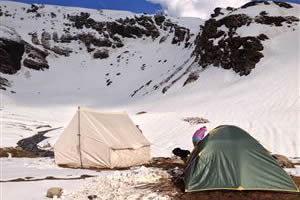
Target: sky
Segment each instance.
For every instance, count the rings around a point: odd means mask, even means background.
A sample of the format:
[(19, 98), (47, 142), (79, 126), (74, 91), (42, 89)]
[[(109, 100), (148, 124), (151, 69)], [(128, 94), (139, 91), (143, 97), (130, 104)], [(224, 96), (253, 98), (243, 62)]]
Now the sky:
[[(147, 13), (151, 14), (163, 11), (165, 13), (171, 16), (186, 17), (199, 17), (205, 19), (209, 18), (210, 15), (216, 7), (239, 7), (251, 0), (13, 0), (15, 1), (27, 3), (34, 3), (47, 4), (67, 6), (82, 7), (87, 8), (102, 9), (125, 10), (137, 13)], [(281, 0), (283, 1), (287, 1), (295, 3), (300, 3), (300, 0)]]

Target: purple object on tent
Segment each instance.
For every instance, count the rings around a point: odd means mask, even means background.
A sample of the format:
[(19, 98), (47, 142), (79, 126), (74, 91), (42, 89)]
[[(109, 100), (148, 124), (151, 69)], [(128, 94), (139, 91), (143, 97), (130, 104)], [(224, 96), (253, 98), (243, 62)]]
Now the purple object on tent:
[(205, 127), (202, 127), (195, 132), (192, 139), (194, 146), (196, 146), (198, 142), (202, 140), (204, 137), (204, 135), (207, 130), (208, 129), (204, 126)]

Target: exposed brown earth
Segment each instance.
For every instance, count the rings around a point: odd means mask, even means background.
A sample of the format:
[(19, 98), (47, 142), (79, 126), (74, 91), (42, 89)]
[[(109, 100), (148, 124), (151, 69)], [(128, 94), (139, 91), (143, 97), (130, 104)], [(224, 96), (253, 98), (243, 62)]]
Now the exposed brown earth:
[(0, 157), (9, 157), (10, 154), (13, 157), (18, 157), (16, 158), (24, 157), (31, 158), (38, 157), (33, 154), (27, 151), (26, 151), (19, 147), (16, 148), (12, 147), (7, 147), (3, 148), (0, 148)]

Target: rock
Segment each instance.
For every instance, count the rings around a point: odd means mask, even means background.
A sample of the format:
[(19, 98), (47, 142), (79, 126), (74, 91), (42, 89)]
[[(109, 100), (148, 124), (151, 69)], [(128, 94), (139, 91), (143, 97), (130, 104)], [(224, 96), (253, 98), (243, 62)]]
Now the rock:
[(4, 87), (10, 87), (11, 86), (8, 80), (0, 76), (0, 89), (5, 90), (7, 89)]
[(224, 15), (225, 14), (221, 12), (221, 9), (223, 8), (218, 7), (214, 9), (214, 13), (212, 14), (211, 15), (212, 18), (216, 17), (220, 15)]
[(269, 14), (265, 11), (263, 11), (259, 13), (260, 14), (258, 15), (265, 16)]
[(164, 37), (163, 35), (159, 41), (159, 43), (161, 43), (165, 42), (169, 35), (165, 35)]
[(247, 3), (240, 7), (243, 9), (253, 6), (255, 6), (259, 4), (264, 3), (266, 5), (270, 5), (270, 3), (266, 1), (251, 1)]
[(56, 16), (56, 14), (52, 12), (49, 14), (51, 14), (51, 18), (55, 18)]
[(292, 8), (294, 7), (288, 3), (284, 2), (274, 1), (273, 2), (280, 7), (287, 8), (287, 9)]
[(47, 193), (46, 197), (50, 198), (54, 198), (56, 196), (58, 198), (60, 198), (63, 193), (63, 189), (59, 187), (52, 187), (47, 190)]
[(22, 42), (17, 42), (0, 38), (0, 72), (7, 74), (13, 74), (17, 72), (21, 67), (21, 61), (25, 50), (24, 45)]
[(60, 55), (66, 56), (67, 57), (71, 55), (69, 54), (73, 51), (71, 49), (63, 48), (57, 46), (53, 46), (55, 47), (51, 48), (51, 52), (52, 51), (57, 54)]
[(162, 24), (165, 20), (165, 16), (156, 14), (155, 16), (154, 14), (154, 19), (157, 25), (160, 25), (158, 26), (162, 25)]
[(104, 38), (98, 38), (95, 36), (91, 34), (80, 34), (79, 36), (79, 40), (80, 40), (84, 43), (87, 48), (89, 48), (91, 44), (97, 47), (110, 47), (112, 46), (112, 42), (108, 39)]
[(277, 154), (273, 154), (272, 156), (279, 164), (282, 168), (295, 168), (294, 164), (285, 156)]
[(97, 195), (91, 195), (87, 196), (88, 199), (91, 200), (97, 199)]
[(63, 34), (62, 36), (61, 34), (60, 41), (62, 43), (69, 43), (73, 40), (78, 40), (79, 38), (79, 36), (73, 36), (70, 34)]
[[(263, 46), (260, 41), (260, 39), (266, 39), (265, 35), (260, 35), (260, 38), (252, 37), (241, 37), (236, 34), (236, 30), (240, 27), (245, 26), (252, 22), (252, 19), (248, 16), (244, 14), (236, 14), (227, 16), (218, 20), (211, 18), (205, 22), (204, 26), (201, 26), (202, 34), (198, 35), (195, 42), (196, 46), (193, 55), (195, 55), (198, 62), (200, 66), (204, 68), (209, 65), (212, 65), (217, 67), (220, 66), (226, 69), (233, 69), (237, 73), (241, 75), (248, 75), (255, 66), (260, 60), (264, 55), (259, 51), (263, 51)], [(219, 30), (220, 27), (225, 25), (229, 30), (226, 34), (223, 30)], [(221, 37), (217, 44), (212, 41)], [(195, 76), (191, 75), (191, 81)]]
[(282, 26), (282, 23), (287, 23), (291, 24), (293, 22), (298, 22), (299, 20), (299, 18), (292, 16), (284, 16), (286, 17), (280, 16), (259, 16), (255, 18), (255, 22), (257, 23), (269, 25)]
[(230, 29), (235, 28), (235, 29), (239, 27), (240, 27), (252, 22), (250, 21), (252, 21), (250, 17), (245, 14), (237, 14), (233, 15), (230, 15), (223, 18), (218, 21), (218, 26), (219, 28), (221, 24), (226, 26), (226, 27)]
[(172, 44), (176, 44), (181, 42), (184, 41), (186, 35), (189, 35), (189, 29), (187, 29), (187, 28), (176, 25), (175, 27), (175, 31), (173, 41), (172, 39)]
[(265, 40), (269, 39), (268, 36), (267, 36), (264, 34), (260, 34), (257, 38), (260, 40), (264, 41)]
[(50, 33), (44, 31), (41, 36), (41, 40), (42, 46), (46, 49), (50, 49), (50, 45), (51, 35)]
[(209, 120), (201, 117), (186, 117), (188, 118), (183, 118), (183, 121), (185, 121), (189, 123), (191, 125), (196, 125), (200, 124), (209, 123)]
[(27, 9), (27, 13), (32, 13), (30, 12), (35, 13), (38, 11), (39, 8), (40, 7), (35, 4), (32, 4), (30, 9)]
[(40, 42), (38, 38), (38, 34), (35, 32), (31, 34), (32, 38), (31, 39), (32, 43), (36, 45), (40, 45)]
[(57, 32), (53, 32), (52, 34), (52, 38), (54, 42), (58, 42), (59, 38), (58, 37), (58, 33)]
[(93, 55), (93, 56), (96, 60), (97, 58), (104, 59), (109, 57), (109, 51), (106, 49), (102, 49), (104, 50), (97, 50)]
[(46, 59), (46, 58), (48, 55), (48, 53), (35, 47), (30, 44), (26, 42), (24, 42), (25, 44), (25, 52), (27, 55), (28, 56), (24, 59), (23, 64), (26, 67), (37, 70), (41, 70), (48, 69), (49, 67), (48, 62)]
[[(112, 38), (113, 38), (115, 34), (121, 35), (123, 37), (131, 38), (142, 37), (143, 35), (150, 36), (155, 39), (159, 36), (159, 32), (154, 23), (152, 19), (152, 17), (144, 16), (132, 18), (120, 19), (117, 20), (112, 22), (99, 22), (89, 17), (89, 14), (87, 14), (81, 13), (80, 15), (68, 16), (68, 18), (72, 23), (73, 21), (73, 26), (79, 29), (81, 29), (85, 26), (86, 28), (90, 28), (95, 30), (100, 34), (101, 34), (105, 35), (104, 30), (108, 32), (111, 39)], [(141, 28), (141, 27), (136, 25), (137, 23), (145, 28), (145, 29)], [(160, 17), (159, 20), (163, 20)], [(119, 40), (118, 43), (120, 43)]]
[(184, 86), (197, 80), (198, 80), (199, 76), (199, 73), (195, 72), (191, 72), (193, 73), (190, 73), (188, 77), (184, 83), (183, 86)]
[(24, 66), (31, 69), (38, 70), (48, 69), (49, 68), (48, 64), (39, 62), (31, 59), (25, 58), (23, 62)]

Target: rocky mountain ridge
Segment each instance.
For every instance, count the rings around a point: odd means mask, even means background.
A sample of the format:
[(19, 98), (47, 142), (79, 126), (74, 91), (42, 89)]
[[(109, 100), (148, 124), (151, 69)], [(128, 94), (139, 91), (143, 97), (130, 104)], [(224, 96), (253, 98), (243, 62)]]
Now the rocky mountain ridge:
[[(295, 16), (274, 16), (263, 9), (270, 7), (277, 7), (284, 10), (293, 9), (292, 5), (287, 3), (251, 1), (240, 8), (216, 8), (210, 18), (203, 23), (196, 33), (184, 26), (172, 21), (169, 17), (160, 15), (137, 15), (125, 16), (115, 19), (97, 20), (94, 15), (88, 12), (77, 11), (71, 12), (62, 12), (60, 7), (56, 7), (55, 11), (47, 10), (47, 6), (35, 4), (20, 7), (23, 13), (18, 20), (23, 21), (30, 19), (45, 24), (52, 24), (46, 29), (27, 32), (28, 37), (22, 38), (13, 26), (1, 25), (0, 46), (0, 73), (5, 74), (14, 74), (20, 70), (22, 66), (36, 70), (48, 70), (50, 66), (48, 62), (49, 55), (56, 57), (74, 57), (82, 51), (86, 51), (91, 55), (90, 59), (109, 59), (110, 53), (116, 49), (122, 50), (129, 40), (150, 41), (157, 42), (164, 48), (163, 43), (170, 42), (176, 48), (185, 49), (191, 56), (181, 64), (168, 71), (164, 78), (157, 80), (155, 84), (152, 79), (146, 80), (144, 85), (139, 86), (129, 95), (132, 97), (139, 93), (148, 94), (146, 87), (151, 87), (153, 91), (161, 88), (161, 93), (165, 93), (175, 84), (183, 78), (183, 86), (195, 81), (199, 78), (199, 74), (209, 66), (214, 66), (233, 70), (241, 76), (250, 74), (257, 64), (264, 56), (262, 52), (264, 48), (263, 41), (271, 39), (268, 35), (260, 32), (264, 29), (260, 29), (250, 36), (243, 36), (240, 31), (256, 26), (261, 26), (274, 29), (284, 26), (286, 31), (293, 31), (300, 19)], [(0, 18), (11, 19), (17, 19), (20, 10), (7, 7), (4, 2), (0, 6)], [(0, 87), (4, 90), (12, 85), (7, 77), (0, 76)], [(18, 41), (9, 39), (3, 35), (8, 31), (14, 35), (18, 35), (22, 39)], [(256, 14), (249, 16), (246, 11), (257, 6)], [(113, 80), (106, 78), (106, 85), (110, 86)], [(123, 58), (122, 53), (116, 58), (118, 63)], [(104, 16), (103, 11), (99, 10), (97, 15)], [(142, 64), (141, 71), (146, 68), (146, 64)], [(128, 65), (128, 58), (124, 64)], [(63, 20), (57, 19), (60, 15)], [(132, 57), (138, 56), (133, 53)], [(118, 77), (122, 73), (117, 73)]]

